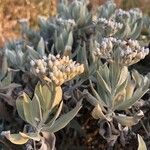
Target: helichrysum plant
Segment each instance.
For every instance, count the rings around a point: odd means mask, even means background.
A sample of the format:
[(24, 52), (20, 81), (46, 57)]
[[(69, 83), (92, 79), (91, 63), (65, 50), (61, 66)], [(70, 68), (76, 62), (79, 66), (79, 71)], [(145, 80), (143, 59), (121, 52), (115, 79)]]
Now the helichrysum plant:
[(56, 132), (64, 127), (70, 122), (80, 109), (81, 107), (81, 103), (79, 102), (76, 107), (69, 112), (59, 117), (63, 105), (62, 96), (62, 91), (60, 86), (57, 86), (53, 84), (48, 85), (50, 86), (44, 85), (43, 85), (39, 83), (36, 87), (35, 91), (34, 96), (31, 101), (28, 95), (24, 93), (17, 99), (16, 104), (18, 113), (22, 119), (28, 123), (33, 127), (33, 131), (29, 133), (26, 133), (20, 132), (17, 134), (10, 134), (10, 131), (6, 131), (2, 133), (13, 143), (16, 144), (23, 144), (27, 142), (30, 139), (37, 141), (43, 140), (42, 139), (42, 133), (47, 132), (53, 133)]
[(45, 132), (54, 133), (63, 128), (73, 119), (80, 109), (81, 107), (81, 102), (78, 102), (77, 106), (66, 114), (59, 116), (61, 112), (63, 104), (62, 97), (62, 92), (61, 85), (65, 82), (70, 80), (76, 76), (84, 72), (84, 68), (83, 64), (76, 63), (76, 62), (72, 60), (67, 56), (63, 56), (61, 59), (60, 55), (55, 56), (50, 54), (49, 55), (48, 57), (44, 56), (43, 59), (37, 59), (31, 60), (30, 65), (31, 63), (31, 72), (36, 75), (42, 80), (40, 81), (45, 81), (44, 84), (40, 83), (36, 86), (33, 98), (32, 99), (24, 92), (16, 101), (16, 105), (18, 113), (22, 119), (28, 123), (33, 127), (33, 131), (28, 133), (20, 132), (17, 134), (10, 134), (10, 131), (6, 131), (2, 133), (9, 140), (13, 143), (16, 144), (22, 144), (26, 143), (29, 139), (31, 139), (35, 141), (39, 141), (43, 139), (42, 133), (44, 134)]
[(132, 105), (142, 97), (148, 90), (149, 85), (149, 81), (147, 77), (144, 77), (141, 75), (136, 71), (134, 71), (130, 74), (127, 67), (126, 66), (122, 67), (119, 66), (119, 64), (112, 63), (109, 67), (105, 64), (101, 66), (98, 67), (95, 78), (98, 82), (96, 83), (97, 89), (98, 90), (95, 90), (92, 83), (91, 82), (91, 86), (93, 93), (93, 94), (96, 98), (94, 103), (95, 107), (92, 112), (92, 116), (96, 119), (105, 119), (108, 121), (112, 121), (114, 118), (118, 122), (124, 126), (128, 126), (131, 127), (131, 126), (136, 124), (141, 118), (144, 115), (142, 111), (135, 113), (134, 116), (127, 116), (124, 114), (119, 114), (120, 109), (121, 110), (125, 110), (132, 107)]
[[(60, 2), (58, 5), (57, 15), (54, 16), (48, 19), (41, 16), (39, 18), (39, 26), (38, 30), (32, 29), (26, 20), (22, 19), (20, 22), (22, 29), (22, 39), (18, 41), (8, 43), (3, 49), (3, 51), (7, 57), (8, 67), (12, 68), (23, 74), (28, 73), (30, 77), (37, 77), (36, 79), (41, 81), (36, 86), (33, 98), (24, 92), (16, 101), (17, 112), (24, 121), (31, 125), (31, 132), (19, 132), (19, 134), (10, 134), (10, 131), (2, 133), (11, 141), (16, 144), (25, 144), (30, 138), (34, 141), (43, 141), (45, 132), (52, 134), (66, 126), (74, 117), (77, 114), (81, 107), (81, 103), (79, 101), (75, 108), (65, 114), (61, 115), (60, 114), (63, 105), (62, 94), (62, 84), (64, 87), (65, 93), (68, 92), (69, 97), (74, 97), (74, 89), (78, 89), (84, 98), (90, 102), (94, 107), (91, 113), (94, 119), (98, 119), (100, 124), (106, 121), (109, 128), (116, 127), (119, 131), (126, 127), (130, 128), (138, 123), (144, 115), (144, 112), (139, 108), (135, 109), (136, 104), (149, 89), (149, 81), (148, 76), (144, 76), (140, 74), (135, 70), (131, 70), (130, 66), (135, 64), (146, 57), (149, 53), (149, 49), (139, 40), (141, 38), (142, 30), (148, 25), (140, 9), (131, 9), (127, 11), (117, 8), (115, 4), (111, 1), (107, 1), (104, 5), (99, 6), (96, 10), (89, 10), (87, 6), (89, 2), (82, 0), (74, 0), (72, 3), (66, 0)], [(74, 82), (63, 84), (81, 74)], [(138, 135), (139, 143), (143, 143), (142, 138)]]

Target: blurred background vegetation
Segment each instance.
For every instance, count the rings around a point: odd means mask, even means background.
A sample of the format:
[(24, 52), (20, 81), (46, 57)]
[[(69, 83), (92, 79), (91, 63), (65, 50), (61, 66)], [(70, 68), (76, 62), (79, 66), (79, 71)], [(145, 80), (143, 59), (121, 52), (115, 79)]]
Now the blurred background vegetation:
[[(52, 16), (56, 15), (57, 11), (56, 13), (57, 4), (58, 0), (0, 0), (0, 46), (1, 47), (6, 40), (12, 39), (16, 39), (19, 35), (19, 29), (18, 20), (24, 18), (28, 19), (30, 21), (30, 25), (32, 26), (36, 26), (37, 20), (39, 15), (48, 16)], [(140, 7), (144, 13), (149, 14), (150, 16), (150, 0), (115, 0), (115, 3), (116, 1), (118, 7), (120, 7), (124, 9), (129, 9), (135, 7)], [(89, 0), (93, 8), (105, 2), (107, 0)]]

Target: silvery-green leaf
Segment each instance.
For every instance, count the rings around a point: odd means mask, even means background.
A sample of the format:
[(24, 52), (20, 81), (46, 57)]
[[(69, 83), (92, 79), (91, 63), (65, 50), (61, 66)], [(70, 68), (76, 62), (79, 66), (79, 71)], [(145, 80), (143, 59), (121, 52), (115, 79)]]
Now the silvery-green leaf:
[(42, 37), (39, 42), (37, 47), (37, 51), (40, 55), (44, 56), (45, 54), (45, 46), (44, 39)]
[(46, 131), (53, 133), (58, 131), (66, 126), (76, 115), (81, 108), (81, 102), (78, 102), (75, 108), (68, 112), (68, 113), (61, 116), (60, 115), (60, 119), (59, 117), (52, 126), (48, 129)]
[(129, 38), (133, 39), (137, 39), (141, 33), (142, 27), (143, 27), (143, 23), (142, 18), (138, 19), (134, 24), (135, 28), (133, 29), (132, 30), (131, 34)]
[(55, 122), (56, 120), (59, 116), (62, 109), (63, 104), (63, 100), (60, 104), (60, 105), (57, 111), (52, 119), (46, 124), (42, 127), (42, 130), (45, 131), (51, 127)]
[(12, 73), (13, 72), (9, 71), (8, 70), (7, 75), (2, 81), (2, 85), (5, 87), (10, 85), (12, 80)]
[(86, 97), (86, 99), (91, 105), (96, 106), (98, 104), (98, 100), (93, 96), (86, 90), (84, 90), (83, 93)]
[(6, 54), (9, 65), (14, 67), (16, 65), (17, 67), (16, 56), (15, 52), (8, 49), (4, 50), (6, 51)]
[(117, 85), (120, 75), (120, 68), (118, 63), (112, 63), (111, 65), (110, 63), (109, 71), (110, 69), (109, 74), (109, 76), (111, 84), (111, 89), (114, 90), (116, 85)]
[(7, 138), (8, 140), (14, 144), (18, 144), (19, 145), (25, 144), (29, 139), (30, 138), (23, 137), (19, 134), (10, 134), (10, 131), (3, 131), (1, 134)]
[(125, 22), (121, 22), (124, 24), (123, 25), (122, 29), (119, 30), (119, 32), (117, 32), (114, 36), (120, 39), (122, 39), (126, 37), (127, 37), (131, 30), (129, 25)]
[(20, 117), (25, 121), (26, 119), (24, 114), (23, 103), (24, 102), (20, 99), (22, 98), (18, 98), (16, 101), (16, 105), (17, 111)]
[(0, 87), (0, 92), (5, 92), (9, 90), (11, 90), (15, 88), (22, 86), (21, 85), (14, 83), (9, 84), (8, 86), (4, 86)]
[(101, 6), (100, 17), (103, 17), (109, 19), (114, 12), (116, 7), (116, 4), (111, 1), (108, 1)]
[(126, 99), (130, 99), (132, 97), (135, 87), (135, 82), (134, 84), (132, 80), (129, 80), (126, 87)]
[(25, 121), (34, 126), (36, 126), (36, 122), (33, 115), (33, 107), (31, 99), (30, 99), (26, 93), (23, 93), (23, 98), (19, 100), (22, 100), (23, 102), (23, 107), (24, 111)]
[(1, 60), (0, 65), (1, 63), (0, 70), (0, 79), (1, 81), (6, 74), (8, 70), (8, 67), (6, 54), (2, 54), (1, 57), (1, 58), (0, 62)]
[(101, 75), (101, 73), (97, 71), (97, 79), (99, 83), (107, 93), (111, 93), (110, 87), (108, 85)]
[(26, 133), (20, 132), (17, 134), (10, 134), (10, 131), (3, 131), (2, 134), (3, 135), (11, 142), (14, 144), (16, 144), (20, 145), (24, 144), (30, 139), (37, 141), (40, 141), (41, 138), (39, 134), (37, 133)]
[[(105, 102), (103, 101), (97, 92), (94, 88), (92, 83), (90, 79), (90, 86), (93, 93), (96, 98), (99, 102), (100, 106), (106, 106)], [(89, 92), (89, 94), (90, 94), (90, 93)], [(95, 105), (94, 104), (94, 106), (95, 106)]]
[(29, 58), (32, 59), (39, 59), (41, 57), (39, 53), (35, 51), (32, 47), (28, 46), (27, 47), (27, 51), (29, 55)]
[(126, 126), (130, 127), (138, 123), (139, 121), (144, 115), (142, 111), (141, 111), (137, 113), (133, 116), (129, 116), (118, 114), (120, 115), (115, 115), (114, 117), (118, 123), (119, 122), (122, 126)]
[(64, 50), (65, 46), (63, 39), (62, 34), (58, 37), (57, 38), (55, 43), (55, 47), (58, 53), (60, 53), (61, 50)]
[(102, 110), (99, 104), (97, 105), (96, 105), (92, 111), (92, 113), (91, 113), (94, 119), (106, 119), (107, 121), (107, 119), (103, 112), (102, 111)]
[(148, 90), (149, 89), (143, 89), (145, 90), (139, 89), (137, 89), (134, 93), (134, 95), (129, 99), (124, 101), (115, 107), (116, 110), (124, 110), (130, 107), (144, 95)]
[(146, 144), (145, 143), (142, 137), (138, 134), (138, 144), (139, 142), (138, 150), (147, 150)]
[(84, 66), (86, 66), (86, 67), (89, 73), (89, 71), (88, 58), (86, 50), (86, 43), (84, 41), (84, 45), (82, 51), (82, 55), (84, 59)]
[(139, 71), (133, 70), (132, 73), (132, 77), (138, 86), (140, 86), (142, 83), (142, 79), (141, 75), (137, 72)]
[(74, 33), (70, 32), (68, 37), (67, 46), (71, 46), (72, 48), (73, 40), (73, 34)]
[(29, 29), (29, 24), (28, 19), (21, 19), (20, 18), (19, 23), (21, 27), (21, 31), (24, 33), (26, 33)]
[(86, 23), (87, 16), (86, 18), (86, 13), (87, 7), (84, 5), (81, 10), (81, 7), (80, 10), (80, 17), (77, 21), (77, 24), (80, 26), (84, 25), (85, 21)]
[(26, 133), (20, 132), (19, 133), (22, 137), (31, 139), (35, 141), (40, 141), (41, 139), (41, 135), (40, 137), (39, 133), (35, 132)]
[(40, 94), (42, 95), (44, 102), (45, 107), (46, 109), (49, 108), (50, 110), (50, 106), (52, 106), (51, 102), (52, 103), (53, 94), (54, 94), (56, 93), (51, 93), (55, 91), (50, 91), (49, 87), (46, 85), (45, 85), (41, 87), (40, 90)]
[(38, 97), (39, 98), (41, 107), (43, 111), (46, 111), (46, 107), (45, 103), (46, 103), (44, 98), (42, 94), (42, 85), (39, 83), (38, 83), (35, 88), (35, 93)]
[(37, 96), (35, 92), (33, 99), (32, 100), (32, 105), (33, 109), (32, 114), (34, 118), (35, 121), (38, 122), (42, 121), (42, 112), (40, 102), (40, 98), (39, 100), (38, 94)]
[(127, 79), (128, 75), (128, 68), (126, 66), (122, 66), (124, 67), (121, 69), (120, 77), (119, 78), (118, 85), (120, 85)]
[(125, 89), (128, 82), (127, 78), (123, 83), (116, 88), (116, 90), (115, 95), (116, 95), (121, 92)]

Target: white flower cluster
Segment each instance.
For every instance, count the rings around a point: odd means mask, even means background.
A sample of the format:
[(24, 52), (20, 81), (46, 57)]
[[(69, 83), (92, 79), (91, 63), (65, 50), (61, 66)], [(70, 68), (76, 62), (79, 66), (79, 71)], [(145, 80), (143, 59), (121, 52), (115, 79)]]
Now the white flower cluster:
[(129, 12), (130, 14), (138, 17), (142, 17), (142, 11), (138, 8), (132, 8), (134, 9), (130, 9)]
[(102, 58), (109, 59), (111, 58), (111, 53), (113, 48), (113, 44), (111, 40), (108, 38), (104, 38), (102, 42), (100, 43), (102, 44), (100, 44), (96, 42), (95, 43), (96, 47), (95, 45), (96, 49), (94, 52), (94, 55)]
[(138, 41), (136, 40), (132, 40), (130, 39), (126, 41), (122, 40), (119, 40), (115, 38), (111, 37), (107, 38), (104, 38), (100, 45), (97, 48), (94, 52), (95, 55), (99, 57), (107, 59), (109, 61), (115, 61), (116, 58), (113, 57), (115, 56), (114, 54), (117, 50), (120, 57), (120, 63), (126, 65), (130, 65), (136, 63), (142, 59), (144, 59), (147, 54), (148, 56), (149, 50), (148, 48), (141, 47)]
[(57, 21), (61, 22), (59, 23), (66, 25), (64, 24), (69, 24), (74, 27), (75, 26), (76, 26), (75, 20), (73, 19), (69, 19), (67, 20), (62, 18), (58, 18)]
[(56, 85), (61, 85), (65, 82), (84, 72), (84, 65), (82, 64), (77, 63), (71, 59), (69, 59), (69, 56), (64, 56), (61, 58), (60, 59), (60, 55), (55, 56), (51, 54), (49, 54), (49, 56), (42, 59), (33, 60), (30, 62), (31, 66), (31, 71), (38, 76), (42, 77), (44, 79), (48, 79), (51, 83), (51, 81), (55, 82)]
[(130, 17), (130, 15), (129, 11), (125, 11), (122, 9), (117, 9), (115, 13), (117, 17), (118, 16), (125, 16)]
[(129, 9), (131, 10), (127, 11), (121, 9), (117, 9), (115, 13), (117, 17), (118, 16), (123, 16), (130, 17), (131, 15), (134, 16), (138, 17), (142, 17), (142, 13), (140, 9), (136, 8), (132, 8), (134, 9)]
[(112, 20), (108, 20), (104, 18), (100, 18), (99, 17), (98, 22), (102, 23), (106, 26), (111, 27), (113, 29), (120, 29), (124, 26), (122, 25), (124, 24), (118, 23)]

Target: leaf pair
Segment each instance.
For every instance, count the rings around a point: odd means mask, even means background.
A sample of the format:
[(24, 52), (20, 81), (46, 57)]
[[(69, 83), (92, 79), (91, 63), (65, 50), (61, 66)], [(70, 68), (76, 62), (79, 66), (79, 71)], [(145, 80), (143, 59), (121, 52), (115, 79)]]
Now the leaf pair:
[(149, 81), (147, 77), (144, 77), (137, 72), (138, 71), (133, 71), (131, 75), (130, 74), (126, 66), (123, 67), (118, 64), (114, 63), (108, 65), (107, 67), (107, 64), (101, 65), (97, 71), (96, 74), (95, 78), (96, 84), (97, 89), (94, 89), (92, 82), (90, 80), (91, 89), (93, 93), (94, 97), (90, 94), (91, 93), (86, 92), (88, 100), (89, 98), (92, 100), (88, 101), (93, 105), (95, 106), (95, 107), (92, 112), (92, 116), (96, 119), (105, 119), (108, 121), (112, 121), (113, 119), (117, 120), (117, 122), (122, 124), (124, 126), (131, 126), (137, 124), (140, 119), (144, 116), (143, 112), (141, 111), (137, 113), (133, 116), (129, 116), (118, 114), (117, 115), (116, 110), (125, 110), (131, 107), (137, 101), (148, 91), (149, 87)]
[[(62, 97), (62, 91), (61, 87), (58, 87), (54, 85), (45, 85), (37, 84), (35, 91), (34, 96), (31, 100), (27, 94), (23, 93), (23, 95), (17, 99), (16, 104), (18, 113), (23, 120), (29, 123), (29, 124), (35, 128), (35, 132), (34, 133), (30, 133), (8, 134), (4, 134), (9, 140), (15, 144), (22, 144), (26, 143), (29, 139), (33, 139), (34, 140), (39, 141), (39, 137), (41, 139), (40, 133), (45, 132), (53, 133), (65, 127), (76, 115), (80, 109), (81, 107), (81, 102), (78, 102), (75, 108), (68, 112), (69, 113), (64, 114), (59, 117), (60, 114), (62, 109), (63, 104), (63, 100), (61, 103)], [(37, 135), (33, 137), (29, 135)]]

